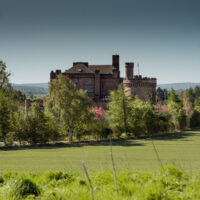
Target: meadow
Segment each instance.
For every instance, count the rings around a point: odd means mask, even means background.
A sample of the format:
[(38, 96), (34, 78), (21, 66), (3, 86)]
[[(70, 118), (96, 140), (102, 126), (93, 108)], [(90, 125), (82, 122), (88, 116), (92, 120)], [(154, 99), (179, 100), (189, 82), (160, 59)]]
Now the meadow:
[[(171, 166), (169, 166), (157, 171), (157, 172), (142, 171), (122, 170), (117, 172), (118, 194), (116, 191), (112, 171), (107, 171), (95, 172), (89, 175), (93, 186), (93, 199), (96, 200), (167, 200), (196, 200), (200, 199), (200, 175), (189, 175)], [(25, 172), (15, 173), (11, 173), (5, 172), (0, 175), (0, 199), (3, 200), (66, 200), (92, 200), (90, 187), (86, 176), (82, 173), (54, 171), (49, 171), (47, 172), (29, 173)]]
[[(192, 130), (165, 136), (153, 138), (153, 144), (151, 139), (125, 140), (112, 143), (113, 154), (116, 168), (118, 170), (124, 169), (137, 170), (147, 170), (154, 171), (160, 169), (161, 166), (156, 156), (153, 146), (154, 143), (158, 152), (161, 161), (164, 166), (168, 165), (172, 165), (188, 173), (196, 172), (200, 172), (200, 130)], [(1, 148), (0, 153), (0, 172), (11, 171), (21, 171), (38, 172), (50, 170), (56, 170), (76, 172), (82, 172), (82, 160), (84, 160), (89, 172), (95, 172), (103, 170), (110, 170), (112, 167), (110, 156), (110, 144), (105, 142), (106, 143), (90, 144), (77, 144), (71, 145), (67, 144), (55, 146), (37, 147), (31, 147), (11, 149)]]

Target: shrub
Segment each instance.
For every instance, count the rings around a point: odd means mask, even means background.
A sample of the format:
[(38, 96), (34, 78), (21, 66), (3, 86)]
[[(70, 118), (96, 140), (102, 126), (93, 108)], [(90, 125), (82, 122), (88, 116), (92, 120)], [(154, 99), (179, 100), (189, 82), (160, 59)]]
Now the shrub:
[(49, 172), (47, 172), (47, 180), (49, 181), (56, 180), (56, 181), (64, 179), (65, 180), (69, 183), (70, 183), (74, 180), (73, 175), (69, 174), (70, 173), (66, 173), (59, 171), (54, 171), (56, 172), (51, 171)]
[(190, 123), (191, 127), (196, 127), (200, 126), (200, 112), (199, 112), (196, 110), (194, 110), (193, 114), (190, 120)]
[(16, 196), (16, 199), (21, 199), (30, 195), (39, 196), (40, 192), (39, 187), (33, 182), (29, 179), (25, 179), (21, 178), (19, 179), (14, 183), (13, 187), (13, 191), (12, 193), (15, 198)]

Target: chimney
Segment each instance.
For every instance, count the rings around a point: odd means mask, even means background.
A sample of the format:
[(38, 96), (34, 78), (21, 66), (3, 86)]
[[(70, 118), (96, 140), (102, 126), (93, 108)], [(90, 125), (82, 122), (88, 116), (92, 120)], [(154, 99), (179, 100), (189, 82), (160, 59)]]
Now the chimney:
[(134, 71), (133, 72), (134, 68), (134, 63), (125, 63), (125, 79), (133, 79), (133, 75)]
[(113, 55), (112, 58), (112, 64), (115, 68), (116, 66), (116, 68), (119, 72), (119, 55)]

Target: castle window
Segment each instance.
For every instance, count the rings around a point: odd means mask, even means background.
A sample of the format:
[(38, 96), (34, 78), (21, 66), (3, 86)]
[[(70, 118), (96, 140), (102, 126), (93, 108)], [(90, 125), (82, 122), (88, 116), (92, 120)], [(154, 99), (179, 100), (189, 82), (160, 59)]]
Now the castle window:
[(104, 89), (104, 86), (102, 82), (101, 88)]
[(82, 72), (83, 70), (82, 69), (78, 69), (78, 72)]

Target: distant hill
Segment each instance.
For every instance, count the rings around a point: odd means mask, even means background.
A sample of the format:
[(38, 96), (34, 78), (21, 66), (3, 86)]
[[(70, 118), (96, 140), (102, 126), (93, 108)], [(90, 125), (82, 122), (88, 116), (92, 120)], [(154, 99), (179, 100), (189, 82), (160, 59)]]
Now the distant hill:
[(184, 90), (189, 88), (193, 88), (197, 86), (200, 86), (200, 83), (169, 83), (167, 84), (158, 84), (157, 88), (158, 87), (160, 87), (160, 88), (169, 90), (173, 88), (175, 90)]
[[(27, 95), (31, 95), (35, 96), (44, 95), (42, 96), (48, 95), (48, 83), (29, 83), (25, 84), (12, 84), (13, 87), (21, 91), (25, 94)], [(200, 83), (171, 83), (167, 84), (158, 84), (157, 88), (158, 87), (159, 87), (163, 89), (166, 89), (170, 90), (172, 88), (176, 90), (184, 90), (190, 88), (194, 88), (196, 86), (200, 86)]]
[(12, 87), (18, 90), (19, 90), (27, 96), (44, 96), (48, 95), (48, 83), (29, 83), (27, 84), (12, 84)]
[(33, 88), (31, 87), (36, 88), (44, 88), (48, 89), (48, 83), (33, 83), (19, 84), (14, 84), (13, 82), (12, 86), (15, 88)]

